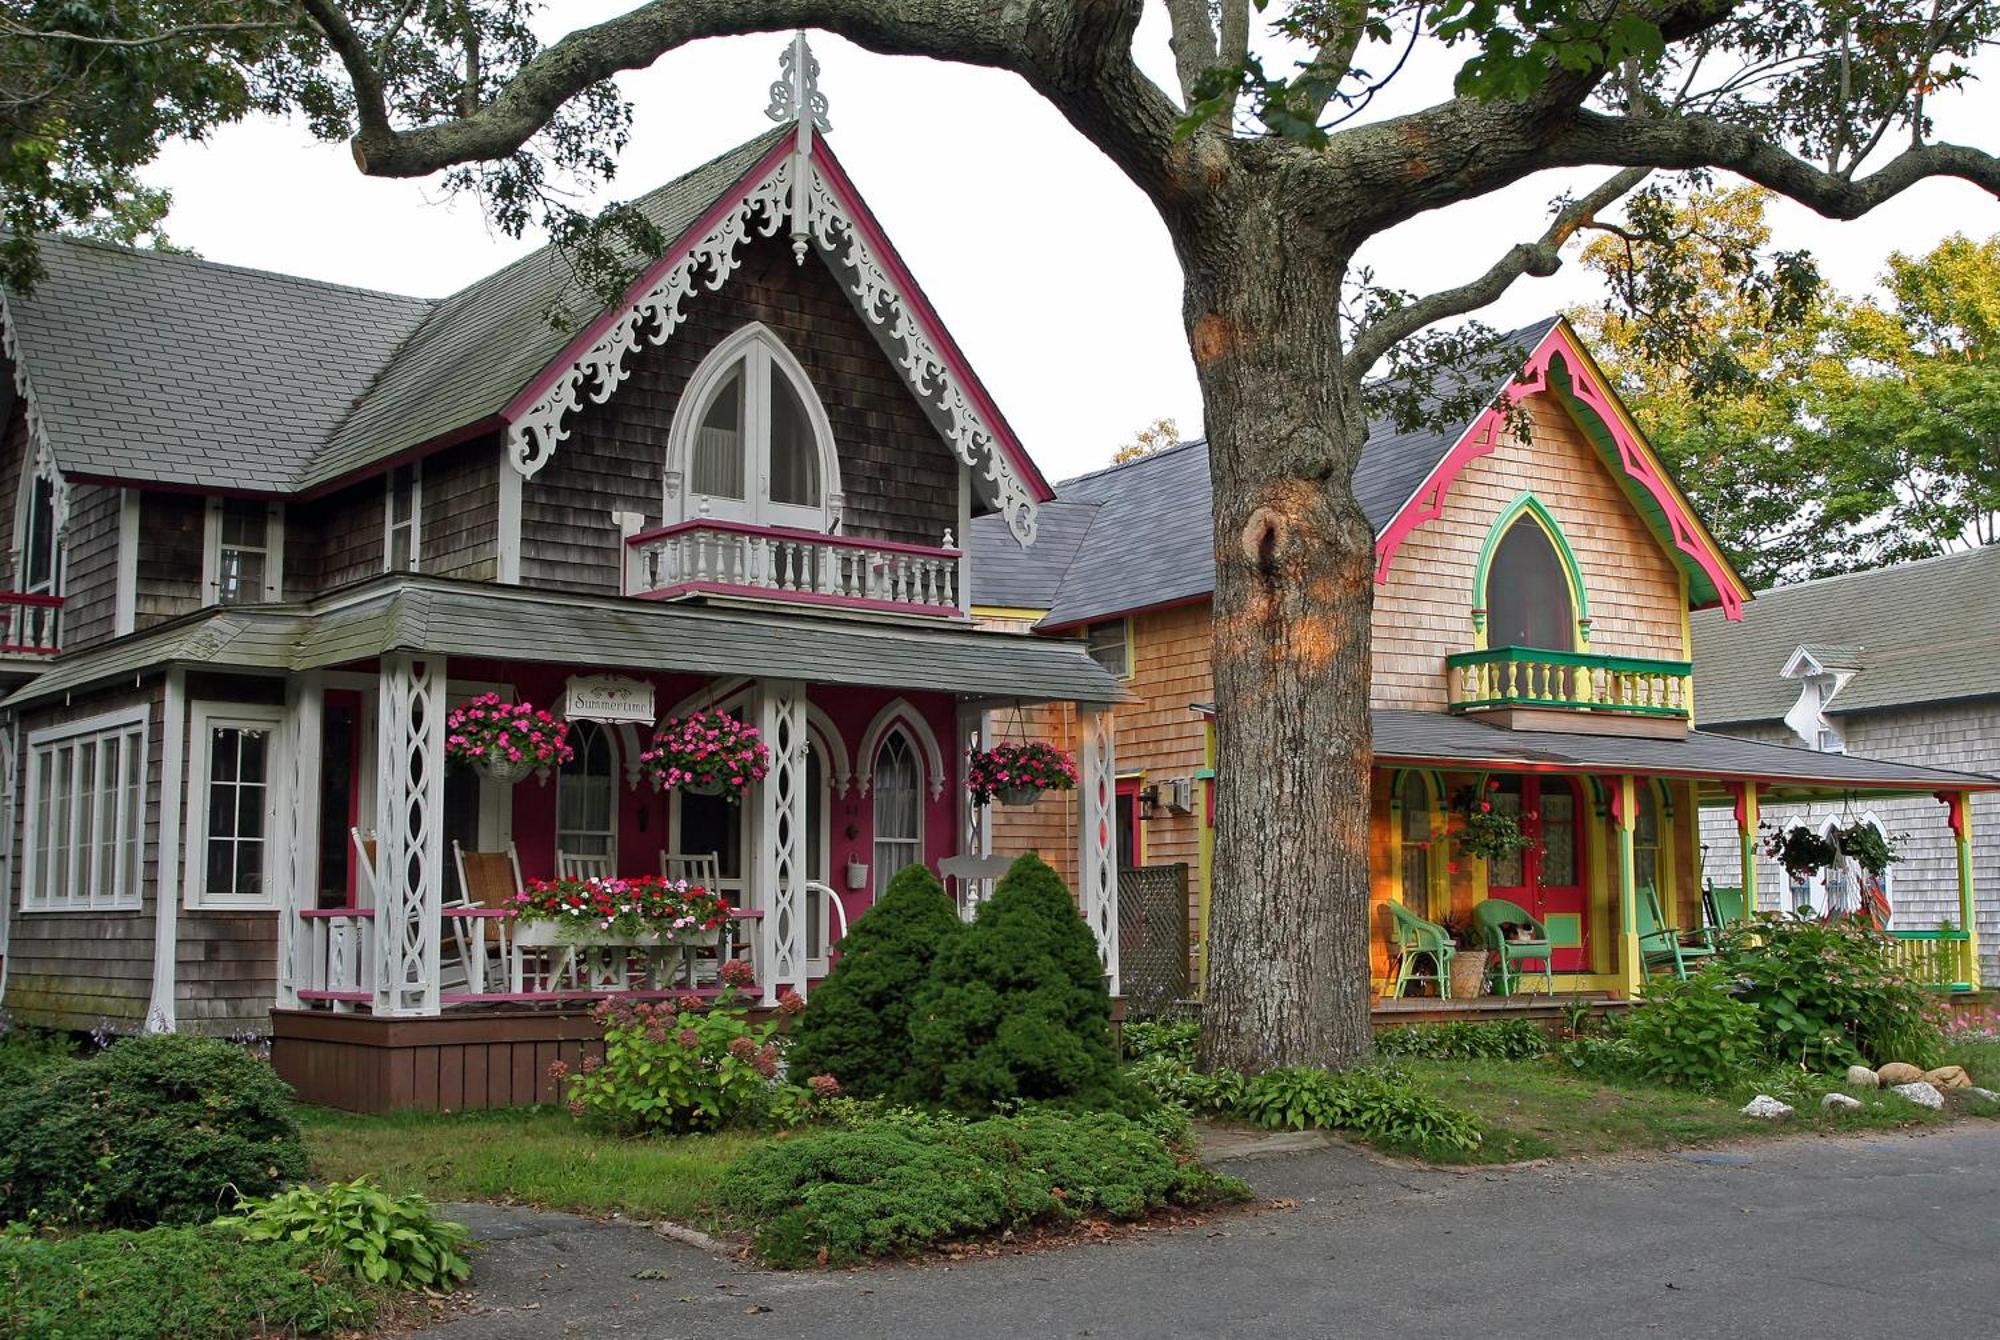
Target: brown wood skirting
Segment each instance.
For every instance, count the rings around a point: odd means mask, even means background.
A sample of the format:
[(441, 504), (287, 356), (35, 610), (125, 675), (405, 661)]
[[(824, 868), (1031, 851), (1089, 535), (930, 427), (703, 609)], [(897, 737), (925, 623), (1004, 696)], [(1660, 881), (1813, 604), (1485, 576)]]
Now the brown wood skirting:
[(504, 1011), (432, 1018), (389, 1018), (318, 1011), (276, 1010), (272, 1011), (272, 1064), (304, 1102), (368, 1114), (405, 1110), (450, 1112), (512, 1107), (559, 1101), (547, 1068), (558, 1059), (576, 1068), (588, 1054), (601, 1053), (600, 1029), (586, 1011)]

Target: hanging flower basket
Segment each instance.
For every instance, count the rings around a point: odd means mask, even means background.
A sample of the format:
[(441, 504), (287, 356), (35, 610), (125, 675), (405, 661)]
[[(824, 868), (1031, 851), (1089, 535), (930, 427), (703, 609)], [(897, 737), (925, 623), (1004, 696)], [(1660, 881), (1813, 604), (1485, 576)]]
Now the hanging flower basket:
[(574, 756), (567, 739), (569, 724), (528, 703), (509, 703), (493, 692), (473, 699), (450, 713), (446, 723), (446, 754), (449, 759), (469, 764), (485, 776), (511, 785), (534, 771), (556, 768)]
[(660, 789), (682, 789), (699, 795), (722, 795), (738, 801), (752, 783), (764, 779), (769, 769), (769, 750), (756, 729), (721, 711), (703, 711), (662, 722), (649, 748), (640, 754), (639, 769)]
[(1900, 835), (1886, 835), (1870, 824), (1859, 820), (1836, 831), (1835, 838), (1840, 854), (1853, 859), (1873, 878), (1880, 880), (1891, 865), (1903, 859), (1897, 848)]
[(1804, 827), (1792, 827), (1772, 834), (1764, 843), (1764, 852), (1794, 878), (1807, 877), (1834, 864), (1840, 858), (1840, 850), (1832, 839)]
[(1516, 816), (1493, 806), (1491, 794), (1498, 789), (1498, 781), (1489, 781), (1481, 793), (1465, 788), (1454, 795), (1448, 825), (1448, 836), (1461, 853), (1489, 861), (1502, 860), (1533, 845), (1533, 839), (1522, 831)]
[(1006, 805), (1032, 804), (1045, 790), (1067, 791), (1076, 788), (1079, 773), (1071, 756), (1040, 740), (1017, 743), (1004, 743), (987, 750), (972, 750), (968, 756), (966, 786), (974, 804), (987, 804), (996, 798)]
[(633, 879), (610, 878), (534, 880), (514, 896), (512, 907), (516, 924), (513, 942), (523, 947), (580, 944), (650, 946), (715, 944), (731, 912), (726, 897), (687, 882), (647, 876)]

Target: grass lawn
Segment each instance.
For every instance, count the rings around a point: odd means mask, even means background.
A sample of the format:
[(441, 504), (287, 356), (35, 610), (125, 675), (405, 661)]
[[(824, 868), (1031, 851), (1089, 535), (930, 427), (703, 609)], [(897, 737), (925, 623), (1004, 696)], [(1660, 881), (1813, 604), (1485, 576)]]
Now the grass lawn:
[[(1956, 1119), (1965, 1109), (1934, 1113), (1887, 1092), (1875, 1096), (1881, 1104), (1856, 1112), (1827, 1112), (1799, 1101), (1796, 1118), (1778, 1123), (1741, 1116), (1738, 1110), (1759, 1089), (1754, 1085), (1731, 1086), (1712, 1095), (1648, 1084), (1612, 1085), (1581, 1077), (1553, 1060), (1501, 1061), (1409, 1061), (1401, 1067), (1444, 1099), (1473, 1112), (1487, 1129), (1485, 1144), (1472, 1162), (1494, 1163), (1553, 1156), (1578, 1157), (1626, 1151), (1672, 1149), (1789, 1132), (1888, 1129), (1933, 1125)], [(2000, 1042), (1968, 1042), (1948, 1048), (1947, 1063), (1964, 1065), (1977, 1084), (2000, 1080)]]
[(369, 1117), (303, 1107), (299, 1114), (317, 1178), (349, 1179), (367, 1173), (392, 1192), (418, 1191), (435, 1201), (492, 1201), (589, 1214), (614, 1213), (711, 1225), (710, 1202), (728, 1164), (767, 1137), (756, 1134), (723, 1134), (627, 1140), (592, 1132), (559, 1109), (529, 1109), (444, 1115), (413, 1113)]

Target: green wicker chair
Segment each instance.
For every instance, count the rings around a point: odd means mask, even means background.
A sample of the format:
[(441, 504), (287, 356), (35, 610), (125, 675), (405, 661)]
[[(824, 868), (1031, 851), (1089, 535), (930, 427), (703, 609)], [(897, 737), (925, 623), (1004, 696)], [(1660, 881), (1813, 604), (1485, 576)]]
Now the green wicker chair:
[[(1495, 956), (1501, 995), (1512, 995), (1521, 976), (1515, 965), (1530, 961), (1539, 961), (1549, 995), (1554, 993), (1552, 947), (1546, 927), (1518, 905), (1503, 899), (1486, 899), (1473, 909), (1474, 920), (1488, 948)], [(1533, 934), (1528, 939), (1512, 939), (1506, 933), (1507, 926), (1527, 926)]]
[(1657, 968), (1670, 970), (1680, 979), (1688, 978), (1691, 969), (1717, 953), (1706, 931), (1683, 931), (1666, 925), (1657, 892), (1653, 884), (1639, 886), (1635, 897), (1639, 948), (1645, 969), (1650, 972)]
[[(1392, 997), (1400, 997), (1409, 983), (1427, 981), (1435, 982), (1441, 1000), (1450, 997), (1450, 965), (1456, 951), (1450, 935), (1444, 928), (1417, 916), (1397, 901), (1387, 903), (1390, 913), (1394, 947), (1400, 956)], [(1430, 957), (1433, 971), (1429, 974), (1419, 971), (1420, 959)]]

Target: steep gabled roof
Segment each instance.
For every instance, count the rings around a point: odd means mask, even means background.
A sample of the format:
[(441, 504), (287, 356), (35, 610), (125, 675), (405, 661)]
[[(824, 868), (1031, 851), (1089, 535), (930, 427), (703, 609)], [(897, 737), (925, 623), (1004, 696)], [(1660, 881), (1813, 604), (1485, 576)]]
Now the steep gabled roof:
[(2000, 695), (2000, 546), (1765, 590), (1739, 624), (1726, 623), (1715, 610), (1693, 615), (1697, 717), (1704, 728), (1781, 720), (1799, 698), (1800, 684), (1780, 675), (1799, 647), (1808, 646), (1857, 668), (1828, 709), (1834, 715)]
[(39, 243), (46, 274), (31, 294), (6, 296), (8, 350), (24, 371), (37, 415), (60, 467), (71, 475), (276, 492), (288, 490), (433, 305), (422, 300), (164, 254), (50, 237)]

